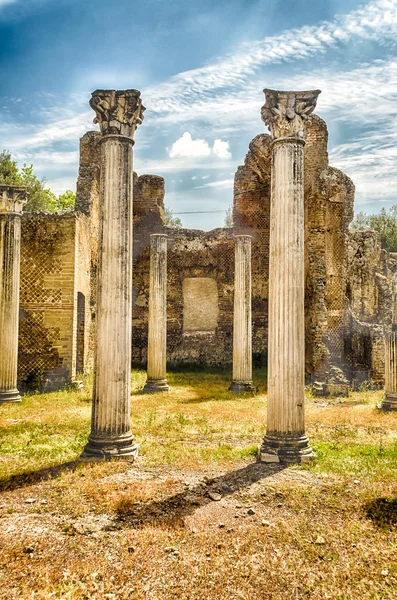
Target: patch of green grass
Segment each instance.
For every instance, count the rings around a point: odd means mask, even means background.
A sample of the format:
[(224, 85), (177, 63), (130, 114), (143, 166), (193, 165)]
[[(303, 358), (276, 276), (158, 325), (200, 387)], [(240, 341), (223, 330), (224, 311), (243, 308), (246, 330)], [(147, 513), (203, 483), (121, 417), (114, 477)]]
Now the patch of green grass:
[(349, 442), (334, 444), (335, 443), (313, 442), (313, 446), (317, 456), (316, 464), (312, 467), (314, 471), (354, 476), (358, 478), (364, 478), (371, 481), (377, 480), (381, 477), (383, 481), (395, 481), (396, 477), (397, 453), (397, 443), (394, 443), (382, 446), (365, 443), (353, 443)]

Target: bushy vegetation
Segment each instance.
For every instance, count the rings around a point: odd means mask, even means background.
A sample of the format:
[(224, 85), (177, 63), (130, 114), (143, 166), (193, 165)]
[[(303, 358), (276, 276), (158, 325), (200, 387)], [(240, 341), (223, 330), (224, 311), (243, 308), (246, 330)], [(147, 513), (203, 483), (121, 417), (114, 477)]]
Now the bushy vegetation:
[(171, 209), (167, 207), (165, 209), (165, 224), (167, 227), (179, 229), (183, 227), (182, 221), (179, 217), (175, 217), (172, 209)]
[(75, 199), (75, 193), (69, 190), (62, 195), (56, 196), (51, 190), (46, 187), (46, 180), (38, 178), (34, 172), (33, 165), (24, 164), (23, 167), (19, 168), (16, 161), (12, 159), (11, 153), (4, 150), (0, 154), (0, 184), (7, 185), (26, 186), (28, 193), (28, 200), (24, 208), (24, 212), (47, 212), (49, 213), (70, 211), (74, 209)]
[(380, 234), (382, 247), (383, 248), (391, 252), (397, 252), (397, 205), (394, 205), (387, 210), (383, 207), (380, 212), (376, 214), (368, 214), (362, 211), (357, 214), (351, 224), (351, 228), (358, 230), (368, 229), (376, 231)]

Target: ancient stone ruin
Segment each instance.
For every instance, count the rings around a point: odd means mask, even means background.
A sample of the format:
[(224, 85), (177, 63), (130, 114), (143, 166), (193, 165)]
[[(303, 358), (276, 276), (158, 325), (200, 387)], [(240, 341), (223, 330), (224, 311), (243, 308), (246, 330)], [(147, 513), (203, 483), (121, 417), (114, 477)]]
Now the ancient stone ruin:
[[(54, 215), (22, 213), (21, 222), (20, 296), (18, 362), (18, 389), (23, 392), (28, 389), (48, 390), (78, 381), (84, 373), (92, 369), (95, 350), (95, 328), (99, 333), (97, 352), (100, 362), (101, 350), (108, 342), (106, 331), (118, 323), (103, 323), (106, 295), (96, 302), (96, 289), (107, 268), (112, 277), (123, 279), (123, 290), (132, 289), (132, 327), (127, 329), (123, 343), (124, 374), (129, 362), (126, 346), (130, 349), (133, 364), (146, 366), (148, 359), (148, 343), (151, 235), (167, 236), (167, 365), (221, 366), (233, 364), (233, 321), (238, 291), (234, 277), (248, 278), (243, 257), (235, 262), (239, 236), (251, 236), (251, 275), (252, 339), (246, 338), (246, 349), (251, 343), (253, 367), (266, 367), (273, 349), (268, 347), (271, 301), (276, 289), (270, 261), (272, 250), (270, 232), (273, 227), (270, 216), (272, 155), (278, 143), (283, 152), (283, 143), (273, 142), (271, 135), (260, 133), (251, 141), (243, 165), (238, 167), (235, 177), (233, 205), (233, 227), (206, 231), (166, 228), (164, 212), (165, 182), (161, 176), (132, 173), (132, 189), (118, 190), (112, 188), (112, 170), (119, 169), (119, 174), (128, 178), (132, 164), (128, 162), (133, 131), (143, 115), (136, 116), (137, 97), (133, 90), (121, 93), (98, 91), (92, 102), (102, 132), (89, 132), (80, 140), (80, 162), (75, 212)], [(298, 221), (305, 234), (300, 234), (300, 251), (304, 293), (304, 362), (299, 368), (299, 381), (311, 385), (317, 395), (346, 394), (352, 384), (367, 381), (382, 387), (385, 379), (385, 332), (396, 324), (395, 295), (397, 276), (397, 256), (381, 249), (379, 237), (375, 232), (348, 230), (353, 216), (354, 185), (346, 175), (328, 164), (326, 123), (311, 112), (312, 105), (306, 98), (277, 96), (276, 92), (267, 101), (263, 114), (281, 104), (286, 115), (299, 114), (305, 129), (305, 146), (301, 142), (300, 132), (288, 146), (304, 165), (298, 184), (303, 205)], [(125, 229), (117, 229), (126, 244), (133, 243), (133, 269), (132, 284), (128, 265), (114, 265), (97, 243), (119, 226), (115, 219), (108, 223), (109, 229), (100, 228), (100, 209), (111, 210), (114, 194), (120, 194), (120, 202), (133, 195), (132, 216), (129, 202), (123, 207), (133, 222), (133, 241), (129, 239)], [(243, 374), (238, 375), (237, 364), (243, 365), (235, 352), (236, 379), (249, 379), (249, 356)], [(272, 128), (273, 137), (288, 137), (290, 130), (276, 131), (283, 123), (279, 120)], [(123, 322), (127, 324), (129, 301), (118, 308)], [(248, 324), (249, 312), (243, 299), (239, 309)], [(98, 395), (105, 385), (114, 384), (97, 381)], [(108, 365), (103, 363), (102, 373), (107, 373)], [(126, 382), (121, 395), (127, 394)]]

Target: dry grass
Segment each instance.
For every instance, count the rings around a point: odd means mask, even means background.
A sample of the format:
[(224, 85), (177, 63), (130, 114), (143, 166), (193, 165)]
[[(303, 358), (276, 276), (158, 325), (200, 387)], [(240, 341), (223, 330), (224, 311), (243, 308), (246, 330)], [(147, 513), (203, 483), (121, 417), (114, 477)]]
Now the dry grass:
[(228, 391), (228, 373), (171, 373), (172, 391), (166, 395), (148, 396), (139, 394), (145, 379), (143, 371), (133, 372), (132, 427), (141, 446), (141, 456), (137, 463), (80, 464), (76, 461), (89, 433), (90, 390), (72, 391), (25, 397), (22, 404), (0, 407), (0, 597), (9, 600), (69, 599), (198, 600), (279, 600), (301, 599), (370, 600), (397, 599), (397, 414), (382, 414), (376, 408), (382, 392), (353, 393), (346, 401), (321, 402), (307, 399), (307, 431), (319, 457), (315, 466), (283, 469), (255, 464), (254, 452), (265, 430), (266, 402), (263, 386), (256, 395), (234, 398)]

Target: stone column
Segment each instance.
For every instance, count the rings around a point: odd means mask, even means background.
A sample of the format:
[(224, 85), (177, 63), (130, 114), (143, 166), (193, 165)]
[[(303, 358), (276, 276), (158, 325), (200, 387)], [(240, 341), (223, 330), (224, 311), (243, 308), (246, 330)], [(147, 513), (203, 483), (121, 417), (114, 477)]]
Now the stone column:
[(247, 235), (235, 235), (235, 272), (234, 295), (233, 352), (233, 369), (232, 382), (229, 389), (234, 393), (251, 392), (255, 389), (252, 382), (252, 322), (251, 299), (251, 236)]
[(304, 403), (305, 351), (304, 288), (304, 144), (305, 121), (314, 110), (319, 91), (299, 92), (284, 92), (265, 90), (266, 102), (262, 110), (262, 118), (269, 127), (272, 135), (272, 174), (271, 197), (269, 272), (268, 353), (268, 396), (267, 431), (260, 449), (260, 459), (264, 462), (281, 462), (288, 463), (312, 460), (314, 456), (305, 433)]
[(397, 410), (397, 332), (393, 331), (386, 334), (385, 343), (385, 396), (380, 406), (381, 409), (386, 411)]
[(148, 343), (147, 358), (147, 381), (143, 389), (143, 393), (152, 393), (169, 391), (166, 376), (166, 352), (167, 320), (166, 316), (167, 310), (167, 235), (163, 234), (150, 234), (150, 278), (149, 301)]
[(18, 345), (19, 306), (20, 258), (21, 230), (21, 213), (27, 197), (26, 188), (0, 185), (0, 192), (0, 404), (8, 402), (17, 402), (21, 400), (17, 385)]
[(133, 215), (133, 159), (132, 155), (133, 137), (137, 125), (143, 121), (143, 108), (138, 90), (117, 91), (113, 90), (96, 90), (89, 103), (97, 115), (93, 122), (101, 125), (101, 173), (99, 219), (95, 362), (91, 433), (81, 458), (98, 459), (125, 458), (131, 460), (138, 454), (138, 446), (134, 441), (130, 428), (131, 333), (132, 321), (132, 237)]

